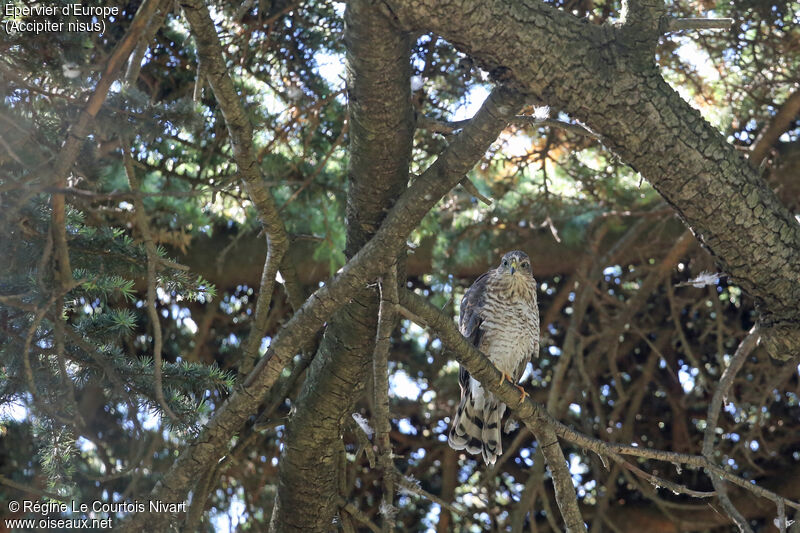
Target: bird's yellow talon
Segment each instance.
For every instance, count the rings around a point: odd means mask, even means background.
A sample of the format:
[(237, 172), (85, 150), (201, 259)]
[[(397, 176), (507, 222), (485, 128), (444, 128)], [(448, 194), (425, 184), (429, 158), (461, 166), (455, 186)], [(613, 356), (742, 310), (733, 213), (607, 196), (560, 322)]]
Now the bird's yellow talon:
[(521, 404), (524, 402), (525, 398), (530, 396), (524, 389), (522, 386), (518, 385), (515, 384), (515, 387), (519, 389), (521, 393), (520, 399), (519, 402)]
[(521, 404), (523, 403), (525, 398), (530, 396), (521, 385), (516, 384), (511, 376), (505, 373), (501, 373), (501, 378), (499, 384), (501, 386), (504, 380), (509, 382), (520, 391), (521, 394), (519, 402)]

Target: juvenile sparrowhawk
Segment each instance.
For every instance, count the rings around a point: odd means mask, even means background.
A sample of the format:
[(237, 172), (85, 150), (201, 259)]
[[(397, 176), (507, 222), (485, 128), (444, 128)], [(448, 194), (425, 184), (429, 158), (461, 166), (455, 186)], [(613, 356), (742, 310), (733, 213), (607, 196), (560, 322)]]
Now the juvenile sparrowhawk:
[[(486, 355), (508, 380), (515, 384), (521, 377), (532, 355), (539, 356), (539, 317), (535, 280), (533, 276), (529, 257), (522, 251), (510, 251), (504, 255), (499, 266), (481, 275), (466, 292), (461, 302), (459, 324), (461, 333)], [(489, 392), (461, 366), (459, 374), (461, 398), (447, 441), (452, 448), (482, 455), (486, 464), (493, 464), (502, 452), (500, 422), (507, 406)], [(523, 394), (522, 399), (527, 394), (518, 386)]]

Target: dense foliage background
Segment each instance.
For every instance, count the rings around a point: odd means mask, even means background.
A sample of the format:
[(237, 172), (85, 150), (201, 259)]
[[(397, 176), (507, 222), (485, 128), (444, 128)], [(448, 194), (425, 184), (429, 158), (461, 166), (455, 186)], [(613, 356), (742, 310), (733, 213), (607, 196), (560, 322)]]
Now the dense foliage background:
[[(64, 183), (53, 183), (51, 168), (139, 5), (111, 1), (122, 13), (103, 33), (3, 34), (0, 53), (0, 502), (51, 495), (78, 501), (128, 501), (147, 493), (242, 378), (243, 345), (251, 328), (266, 248), (254, 207), (241, 185), (220, 106), (198, 70), (194, 38), (179, 9), (159, 12), (164, 21), (142, 48), (141, 67), (113, 84)], [(458, 186), (425, 219), (410, 238), (406, 271), (409, 285), (455, 318), (463, 291), (507, 250), (520, 248), (532, 257), (542, 317), (542, 351), (522, 380), (533, 397), (561, 421), (605, 440), (699, 454), (713, 387), (755, 320), (754, 301), (724, 275), (657, 193), (588, 131), (543, 101), (524, 110), (536, 120), (511, 124), (469, 176), (490, 205)], [(316, 289), (345, 264), (349, 127), (342, 3), (261, 0), (210, 6), (231, 76), (253, 128), (257, 163), (291, 239), (284, 268), (293, 268), (302, 295)], [(396, 500), (398, 525), (409, 531), (560, 530), (553, 492), (535, 441), (525, 427), (509, 434), (502, 459), (493, 467), (448, 447), (445, 434), (459, 395), (456, 364), (434, 336), (404, 319), (392, 335), (390, 358), (391, 440), (397, 468), (409, 481)], [(800, 9), (795, 1), (675, 0), (669, 4), (670, 15), (732, 17), (732, 30), (671, 33), (658, 45), (657, 60), (665, 79), (759, 166), (785, 206), (800, 214), (800, 88)], [(778, 364), (756, 347), (733, 383), (720, 419), (714, 458), (727, 469), (790, 498), (800, 499), (800, 382), (796, 364)], [(273, 393), (233, 439), (231, 453), (196, 483), (187, 529), (266, 530), (278, 484), (278, 464), (286, 426), (317, 339), (285, 371)], [(729, 531), (735, 528), (715, 503), (659, 489), (618, 464), (607, 466), (592, 452), (565, 446), (583, 515), (593, 531)], [(421, 173), (447, 144), (452, 132), (437, 122), (470, 118), (494, 81), (451, 44), (433, 35), (419, 35), (413, 49), (413, 96), (418, 119), (411, 172)], [(345, 511), (333, 528), (380, 523), (381, 475), (371, 464), (371, 445), (355, 420), (341, 429), (345, 453), (340, 497), (365, 515)], [(61, 285), (53, 233), (53, 197), (66, 198), (65, 225), (74, 284)], [(731, 488), (731, 498), (757, 531), (776, 531), (774, 504)], [(551, 2), (592, 24), (607, 24), (619, 17), (619, 2), (575, 0)], [(279, 276), (267, 319), (261, 354), (296, 307)], [(713, 490), (704, 472), (641, 460), (642, 468), (696, 490)], [(153, 363), (156, 335), (163, 360), (163, 402), (159, 400)], [(148, 266), (154, 271), (158, 328), (148, 313)], [(354, 414), (372, 422), (372, 394), (365, 394)]]

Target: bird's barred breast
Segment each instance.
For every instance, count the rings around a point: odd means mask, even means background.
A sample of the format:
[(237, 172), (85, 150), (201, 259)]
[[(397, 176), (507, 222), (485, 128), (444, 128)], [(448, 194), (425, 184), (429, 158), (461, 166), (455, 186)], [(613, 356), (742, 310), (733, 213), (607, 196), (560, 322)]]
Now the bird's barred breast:
[(536, 320), (536, 313), (532, 312), (532, 307), (536, 302), (530, 302), (520, 299), (509, 301), (487, 293), (483, 315), (481, 349), (492, 361), (499, 370), (507, 374), (512, 375), (520, 361), (525, 358), (532, 352), (538, 331), (538, 324), (533, 324)]

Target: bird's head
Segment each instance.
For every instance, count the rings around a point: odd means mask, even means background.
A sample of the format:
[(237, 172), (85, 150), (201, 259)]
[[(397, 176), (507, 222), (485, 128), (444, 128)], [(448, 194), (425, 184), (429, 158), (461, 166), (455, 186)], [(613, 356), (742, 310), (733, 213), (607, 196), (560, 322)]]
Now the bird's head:
[(525, 276), (532, 277), (532, 273), (530, 260), (527, 254), (519, 250), (515, 250), (506, 253), (503, 257), (500, 264), (499, 269), (502, 273), (512, 276)]

